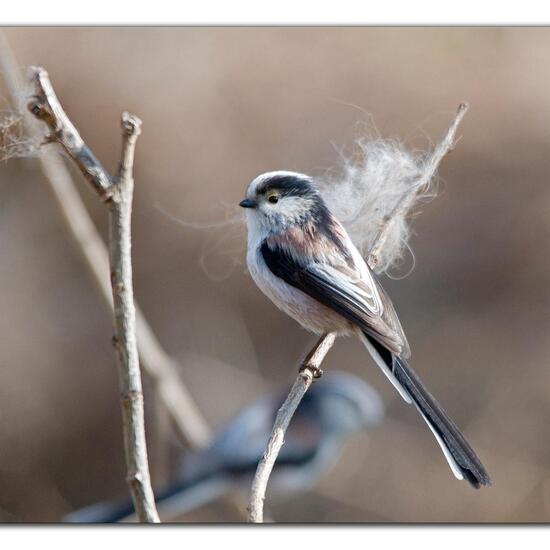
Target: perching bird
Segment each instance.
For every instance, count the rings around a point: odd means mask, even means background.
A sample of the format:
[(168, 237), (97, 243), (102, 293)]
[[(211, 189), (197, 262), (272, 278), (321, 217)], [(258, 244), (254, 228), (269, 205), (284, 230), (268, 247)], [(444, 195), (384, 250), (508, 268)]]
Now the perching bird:
[(478, 458), (457, 427), (427, 389), (409, 365), (410, 349), (391, 300), (367, 265), (341, 224), (329, 210), (311, 178), (305, 175), (292, 172), (277, 171), (263, 174), (255, 178), (248, 186), (245, 199), (239, 205), (248, 210), (246, 216), (248, 235), (247, 265), (250, 273), (259, 288), (279, 308), (308, 330), (315, 333), (335, 332), (339, 335), (355, 334), (361, 339), (375, 361), (406, 402), (414, 404), (434, 434), (455, 476), (459, 479), (467, 479), (474, 488), (491, 484), (488, 474)]
[[(361, 379), (349, 374), (331, 373), (312, 386), (301, 402), (286, 432), (285, 441), (274, 468), (270, 483), (270, 497), (287, 498), (310, 488), (319, 476), (336, 461), (347, 438), (361, 430), (373, 427), (380, 423), (384, 415), (382, 402), (377, 392)], [(271, 395), (254, 403), (236, 416), (217, 436), (210, 447), (186, 460), (178, 479), (155, 495), (160, 518), (173, 518), (207, 503), (232, 490), (241, 491), (247, 496), (257, 466), (262, 456), (272, 428), (277, 410), (283, 402), (285, 395)], [(67, 522), (86, 523), (109, 523), (127, 519), (134, 511), (131, 500), (123, 502), (102, 502), (73, 512), (64, 518)]]

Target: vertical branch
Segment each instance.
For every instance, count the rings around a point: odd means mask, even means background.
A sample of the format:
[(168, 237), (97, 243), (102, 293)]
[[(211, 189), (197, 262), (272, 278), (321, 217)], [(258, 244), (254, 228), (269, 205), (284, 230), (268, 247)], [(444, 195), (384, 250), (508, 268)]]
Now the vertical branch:
[(131, 222), (133, 191), (133, 163), (136, 143), (141, 130), (141, 121), (136, 117), (127, 113), (122, 114), (123, 144), (119, 170), (116, 177), (111, 177), (101, 165), (82, 139), (64, 111), (51, 85), (47, 72), (41, 68), (32, 68), (32, 80), (36, 92), (28, 106), (29, 111), (49, 127), (50, 133), (47, 141), (60, 144), (79, 168), (92, 187), (109, 208), (110, 231), (109, 242), (109, 257), (115, 332), (113, 340), (116, 350), (119, 378), (124, 444), (127, 473), (127, 480), (138, 519), (143, 522), (159, 522), (150, 479), (145, 434), (143, 397), (136, 336), (136, 314), (133, 297), (131, 246)]
[(133, 295), (131, 250), (131, 219), (134, 184), (132, 172), (136, 142), (141, 130), (141, 121), (136, 117), (127, 113), (122, 113), (123, 145), (121, 161), (118, 175), (109, 190), (109, 209), (110, 231), (109, 246), (114, 314), (115, 335), (113, 341), (117, 353), (125, 452), (127, 468), (127, 479), (138, 518), (142, 521), (151, 522), (160, 522), (155, 505), (155, 500), (150, 481), (145, 433), (143, 396), (136, 337), (136, 319)]
[(419, 191), (427, 186), (434, 176), (442, 159), (454, 148), (456, 131), (468, 109), (468, 104), (463, 101), (458, 107), (454, 117), (445, 134), (428, 157), (424, 164), (424, 168), (422, 174), (411, 186), (410, 192), (404, 195), (398, 202), (392, 211), (385, 218), (371, 249), (367, 263), (371, 269), (375, 270), (379, 262), (381, 252), (391, 231), (392, 227), (396, 220), (406, 215), (413, 204), (416, 196)]
[(248, 521), (254, 523), (263, 523), (263, 510), (268, 481), (277, 458), (284, 441), (284, 437), (289, 424), (299, 404), (315, 378), (319, 378), (322, 374), (320, 366), (326, 355), (333, 345), (335, 340), (335, 333), (327, 333), (321, 337), (304, 361), (297, 377), (285, 401), (277, 413), (274, 425), (263, 456), (258, 465), (252, 485), (248, 509), (249, 514)]

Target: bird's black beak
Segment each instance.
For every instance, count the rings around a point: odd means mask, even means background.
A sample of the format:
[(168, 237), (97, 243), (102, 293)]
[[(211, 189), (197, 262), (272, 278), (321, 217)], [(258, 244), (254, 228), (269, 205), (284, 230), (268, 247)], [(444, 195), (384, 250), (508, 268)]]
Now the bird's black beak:
[(253, 200), (248, 198), (243, 200), (238, 205), (244, 208), (255, 208), (256, 206), (256, 202)]

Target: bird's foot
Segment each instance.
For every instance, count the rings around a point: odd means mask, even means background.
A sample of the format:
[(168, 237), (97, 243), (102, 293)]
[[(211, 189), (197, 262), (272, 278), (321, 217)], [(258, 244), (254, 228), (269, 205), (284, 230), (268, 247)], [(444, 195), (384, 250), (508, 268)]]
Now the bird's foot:
[(309, 372), (314, 380), (321, 378), (323, 374), (323, 370), (318, 367), (309, 364), (305, 364), (300, 367), (299, 371), (300, 373)]

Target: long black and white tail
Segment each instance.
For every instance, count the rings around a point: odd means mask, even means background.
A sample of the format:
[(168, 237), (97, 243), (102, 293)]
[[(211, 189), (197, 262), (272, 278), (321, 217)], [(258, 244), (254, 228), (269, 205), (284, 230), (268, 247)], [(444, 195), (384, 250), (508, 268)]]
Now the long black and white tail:
[(456, 478), (461, 479), (467, 479), (474, 488), (491, 485), (491, 481), (483, 465), (458, 428), (424, 385), (418, 376), (410, 367), (404, 359), (392, 354), (368, 335), (362, 335), (362, 340), (378, 365), (406, 401), (414, 404), (430, 428), (439, 444)]

